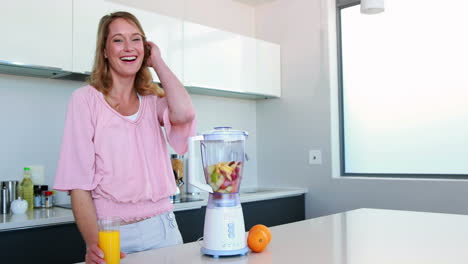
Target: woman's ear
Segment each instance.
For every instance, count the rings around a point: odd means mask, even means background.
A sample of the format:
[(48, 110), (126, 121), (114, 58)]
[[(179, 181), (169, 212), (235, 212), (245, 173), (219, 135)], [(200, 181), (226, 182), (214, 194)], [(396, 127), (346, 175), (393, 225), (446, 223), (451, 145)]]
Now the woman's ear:
[(106, 48), (105, 50), (104, 48), (104, 58), (107, 58)]

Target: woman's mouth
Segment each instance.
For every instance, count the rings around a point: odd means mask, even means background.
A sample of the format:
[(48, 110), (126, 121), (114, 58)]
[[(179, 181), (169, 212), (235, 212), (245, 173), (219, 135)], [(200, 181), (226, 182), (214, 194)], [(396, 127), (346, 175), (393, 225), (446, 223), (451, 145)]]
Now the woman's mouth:
[(137, 58), (137, 56), (127, 56), (123, 57), (120, 57), (121, 61), (128, 63), (131, 62), (135, 61)]

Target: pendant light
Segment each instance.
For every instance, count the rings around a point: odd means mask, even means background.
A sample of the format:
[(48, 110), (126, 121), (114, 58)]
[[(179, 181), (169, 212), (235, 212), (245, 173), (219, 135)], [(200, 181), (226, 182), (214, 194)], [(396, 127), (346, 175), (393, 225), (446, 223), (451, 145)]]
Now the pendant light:
[(362, 14), (375, 14), (380, 13), (384, 11), (384, 0), (361, 0), (361, 5), (360, 3), (361, 8), (360, 10)]

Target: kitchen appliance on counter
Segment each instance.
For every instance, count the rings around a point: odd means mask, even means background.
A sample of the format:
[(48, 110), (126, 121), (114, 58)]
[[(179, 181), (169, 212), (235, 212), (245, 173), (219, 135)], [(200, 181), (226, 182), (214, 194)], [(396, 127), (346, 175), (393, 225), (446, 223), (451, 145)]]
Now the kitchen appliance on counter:
[(184, 157), (183, 155), (175, 154), (171, 154), (171, 163), (173, 170), (174, 176), (176, 181), (176, 185), (179, 187), (184, 184), (183, 177), (184, 179)]
[(200, 153), (199, 146), (193, 145), (192, 140), (193, 139), (189, 139), (189, 147), (188, 154), (186, 158), (186, 176), (184, 188), (184, 195), (188, 196), (199, 197), (201, 192), (204, 190), (201, 190), (192, 184), (187, 183), (192, 182), (190, 178), (194, 177), (196, 178), (203, 177), (203, 171)]
[(239, 189), (241, 181), (244, 164), (245, 150), (245, 144), (248, 134), (244, 131), (235, 130), (230, 127), (217, 127), (212, 130), (201, 135), (190, 138), (189, 143), (189, 153), (190, 157), (195, 157), (196, 142), (200, 141), (201, 157), (205, 178), (204, 180), (199, 177), (188, 177), (188, 184), (196, 187), (201, 190), (209, 192), (208, 202), (205, 215), (203, 246), (201, 250), (203, 254), (215, 257), (224, 256), (245, 255), (248, 251), (246, 240), (244, 220), (239, 194)]
[(10, 210), (11, 202), (17, 199), (19, 195), (19, 181), (12, 180), (10, 181), (4, 181), (0, 182), (0, 213), (3, 214), (9, 214)]
[(172, 203), (177, 203), (180, 201), (181, 197), (181, 188), (184, 183), (183, 176), (184, 178), (184, 164), (183, 155), (175, 154), (171, 154), (171, 164), (173, 171), (174, 176), (176, 185), (176, 193), (170, 196), (171, 202)]

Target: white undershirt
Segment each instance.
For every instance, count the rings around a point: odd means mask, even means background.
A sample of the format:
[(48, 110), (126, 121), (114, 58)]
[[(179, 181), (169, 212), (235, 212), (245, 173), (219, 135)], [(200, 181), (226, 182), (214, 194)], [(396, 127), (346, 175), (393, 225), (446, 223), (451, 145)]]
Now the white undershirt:
[(139, 106), (138, 110), (135, 114), (128, 116), (124, 116), (127, 118), (131, 120), (131, 121), (135, 121), (137, 118), (140, 111), (141, 105), (141, 95), (137, 94), (139, 101)]

